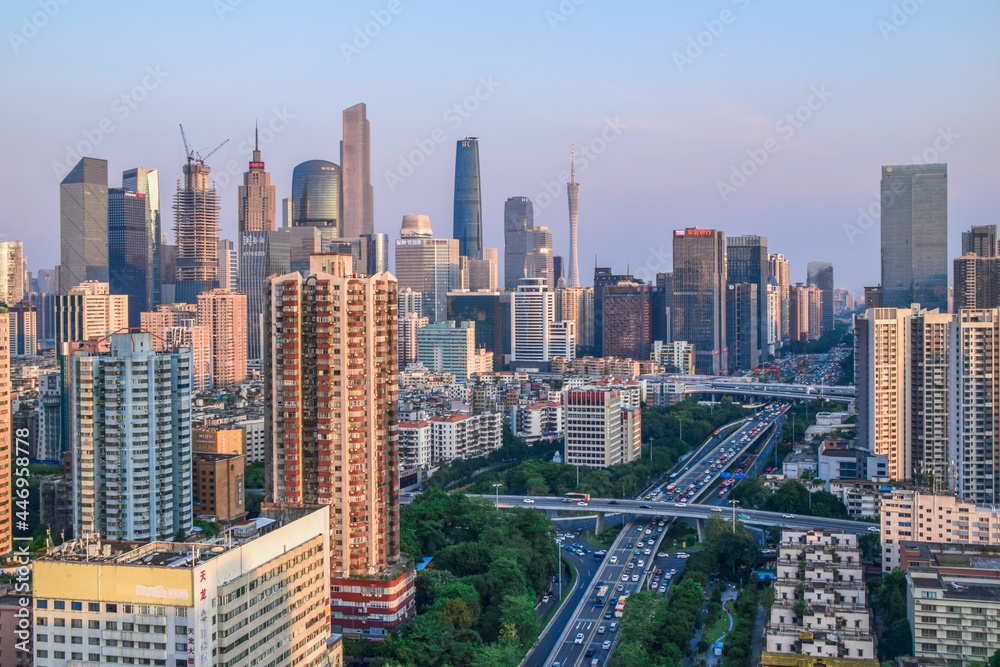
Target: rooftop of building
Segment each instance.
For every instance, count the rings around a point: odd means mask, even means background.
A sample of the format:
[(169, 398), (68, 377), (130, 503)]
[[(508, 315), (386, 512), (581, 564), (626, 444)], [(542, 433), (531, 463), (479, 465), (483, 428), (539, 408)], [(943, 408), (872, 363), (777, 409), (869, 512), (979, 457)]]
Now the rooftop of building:
[(206, 562), (240, 544), (235, 542), (231, 544), (184, 543), (157, 541), (135, 546), (135, 543), (112, 542), (80, 539), (71, 541), (51, 550), (39, 560), (48, 561), (113, 564), (117, 565), (132, 565), (150, 567), (191, 568)]
[(193, 458), (201, 461), (218, 462), (244, 457), (244, 455), (240, 453), (223, 453), (201, 452), (194, 451), (193, 454)]
[(760, 664), (769, 667), (813, 667), (819, 665), (823, 665), (827, 667), (879, 667), (880, 663), (875, 659), (845, 658), (815, 657), (802, 654), (788, 653), (779, 653), (768, 651), (762, 651)]
[[(936, 567), (912, 567), (908, 573), (914, 581), (914, 587), (928, 587), (927, 580), (933, 580), (941, 593), (937, 599), (983, 603), (1000, 604), (1000, 583), (995, 584), (959, 582), (950, 580), (941, 574)], [(924, 583), (917, 584), (916, 580), (920, 580)]]
[(936, 543), (900, 541), (900, 552), (905, 552), (908, 559), (917, 559), (928, 562), (935, 566), (945, 568), (962, 568), (983, 571), (992, 571), (1000, 573), (1000, 545), (979, 545), (948, 543)]

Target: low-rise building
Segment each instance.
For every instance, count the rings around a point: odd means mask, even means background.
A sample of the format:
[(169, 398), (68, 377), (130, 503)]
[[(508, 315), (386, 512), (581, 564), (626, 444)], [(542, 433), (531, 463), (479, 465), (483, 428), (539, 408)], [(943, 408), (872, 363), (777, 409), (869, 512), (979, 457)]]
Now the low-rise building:
[(246, 516), (245, 501), (245, 457), (240, 453), (211, 453), (201, 452), (193, 454), (193, 478), (192, 491), (195, 517), (214, 517), (213, 521), (228, 522), (240, 520)]
[(628, 406), (627, 393), (621, 389), (591, 385), (567, 389), (565, 396), (565, 460), (567, 464), (603, 468), (637, 459), (641, 453), (641, 440), (637, 440), (635, 436), (637, 429), (641, 429), (641, 414), (638, 406)]
[(432, 440), (430, 423), (425, 420), (415, 422), (402, 421), (397, 424), (400, 459), (402, 466), (407, 468), (416, 467), (426, 471), (432, 466)]
[(343, 665), (342, 643), (330, 631), (330, 550), (329, 507), (321, 506), (300, 519), (250, 541), (228, 544), (222, 541), (200, 544), (155, 541), (115, 554), (112, 544), (75, 541), (34, 562), (34, 664), (39, 667), (94, 664), (203, 665), (225, 664), (234, 667), (248, 667), (264, 656), (272, 667)]
[(6, 667), (27, 667), (33, 664), (31, 647), (32, 627), (32, 599), (30, 589), (24, 590), (17, 587), (25, 584), (16, 586), (0, 586), (0, 663)]
[(877, 652), (857, 536), (850, 533), (787, 530), (782, 532), (774, 584), (775, 598), (766, 632), (766, 645), (759, 664), (767, 666), (812, 664), (819, 658), (823, 663), (859, 667), (878, 667)]
[(564, 435), (565, 427), (564, 408), (562, 404), (557, 402), (537, 402), (522, 406), (516, 406), (511, 409), (511, 428), (514, 434), (527, 442), (532, 442), (543, 439), (553, 439), (560, 438)]
[(847, 479), (849, 480), (832, 479), (828, 480), (824, 479), (825, 489), (840, 499), (845, 505), (850, 516), (857, 518), (877, 518), (880, 514), (881, 500), (884, 493), (883, 488), (884, 482), (878, 481)]
[(462, 459), (480, 456), (500, 448), (502, 444), (502, 415), (498, 413), (483, 413), (476, 415), (458, 412), (447, 415), (430, 417), (432, 448), (432, 461), (434, 465), (440, 465), (455, 459)]
[(818, 452), (818, 478), (825, 480), (840, 479), (869, 480), (875, 478), (884, 478), (888, 476), (888, 455), (876, 455), (865, 449), (857, 447), (853, 441), (838, 439), (827, 439), (820, 444)]

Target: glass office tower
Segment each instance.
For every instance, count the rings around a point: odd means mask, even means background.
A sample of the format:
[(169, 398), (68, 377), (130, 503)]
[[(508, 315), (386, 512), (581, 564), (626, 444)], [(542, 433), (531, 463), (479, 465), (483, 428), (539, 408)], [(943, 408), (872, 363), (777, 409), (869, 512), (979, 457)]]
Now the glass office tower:
[(336, 236), (340, 236), (342, 180), (340, 166), (324, 160), (311, 160), (298, 165), (293, 169), (292, 186), (292, 194), (293, 226), (332, 227), (337, 230)]
[(467, 137), (457, 142), (454, 202), (453, 238), (458, 240), (460, 256), (475, 258), (481, 258), (482, 244), (482, 215), (478, 137)]
[(154, 309), (153, 289), (154, 285), (154, 238), (152, 221), (148, 213), (146, 195), (119, 188), (110, 188), (108, 192), (108, 246), (110, 293), (128, 295), (128, 322), (130, 327), (140, 327), (140, 313)]

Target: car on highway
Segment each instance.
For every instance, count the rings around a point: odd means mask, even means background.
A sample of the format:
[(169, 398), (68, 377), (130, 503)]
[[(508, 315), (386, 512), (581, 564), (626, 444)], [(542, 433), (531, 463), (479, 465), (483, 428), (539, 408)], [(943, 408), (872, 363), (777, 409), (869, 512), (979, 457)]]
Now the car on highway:
[(624, 584), (619, 583), (617, 589), (618, 592), (622, 592), (624, 589)]
[(643, 505), (638, 506), (642, 509), (649, 509), (652, 508), (648, 505), (643, 504)]
[(649, 556), (647, 555), (651, 555), (651, 550), (650, 548), (645, 548), (643, 554)]
[(606, 628), (604, 625), (600, 625), (597, 631), (598, 634), (603, 634), (606, 632)]
[(739, 519), (749, 519), (749, 515), (741, 513), (737, 515)]
[(638, 567), (642, 568), (645, 564), (645, 561), (643, 560), (639, 560), (638, 563)]
[(595, 650), (593, 646), (589, 646), (586, 650), (585, 655), (586, 657), (590, 657), (594, 655)]
[(793, 514), (784, 514), (783, 513), (782, 518), (791, 519), (795, 518), (795, 515)]
[(676, 503), (674, 503), (674, 506), (677, 507), (686, 507), (686, 503), (680, 502)]
[(604, 617), (607, 620), (612, 618), (613, 616), (613, 611), (614, 610), (610, 609), (605, 612)]
[(609, 627), (610, 631), (612, 632), (616, 632), (618, 628), (618, 623), (616, 622), (612, 622)]
[(574, 643), (579, 645), (583, 643), (584, 637), (583, 633), (578, 633), (574, 639)]
[(617, 562), (617, 556), (611, 556), (609, 560), (610, 563), (612, 564), (616, 564)]
[(583, 507), (588, 506), (588, 503), (582, 501), (577, 504), (578, 506)]
[(536, 503), (535, 502), (533, 499), (529, 498), (524, 498), (523, 503), (530, 504)]
[(867, 529), (868, 532), (879, 533), (881, 529), (877, 526), (869, 526)]
[(603, 642), (602, 646), (603, 650), (609, 650), (611, 647), (612, 642), (609, 640), (607, 640)]
[(639, 574), (633, 574), (631, 578), (631, 581), (634, 582), (638, 582), (639, 578)]
[(711, 511), (716, 512), (722, 512), (722, 508), (718, 507), (713, 507)]
[(679, 552), (676, 556), (681, 559), (685, 559), (690, 557), (690, 554), (689, 554), (685, 552)]
[(618, 505), (620, 504), (619, 501), (615, 500), (611, 500), (607, 503), (610, 505)]

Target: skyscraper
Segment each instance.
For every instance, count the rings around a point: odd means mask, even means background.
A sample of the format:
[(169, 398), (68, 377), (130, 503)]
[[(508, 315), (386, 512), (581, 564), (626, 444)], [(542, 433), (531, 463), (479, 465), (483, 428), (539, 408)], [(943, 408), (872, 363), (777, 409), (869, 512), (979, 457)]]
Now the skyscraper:
[(482, 259), (468, 259), (469, 290), (474, 292), (480, 290), (496, 291), (499, 287), (498, 274), (498, 261), (499, 253), (497, 248), (482, 248)]
[(342, 176), (341, 167), (331, 162), (320, 160), (309, 160), (298, 165), (293, 169), (292, 190), (293, 226), (300, 227), (305, 226), (321, 228), (326, 239), (341, 237), (342, 203)]
[(189, 534), (192, 528), (191, 431), (191, 396), (190, 355), (186, 347), (163, 353), (154, 352), (150, 333), (123, 333), (110, 336), (110, 353), (87, 349), (74, 352), (70, 362), (71, 421), (76, 535), (140, 541), (169, 540), (182, 531)]
[(512, 343), (511, 362), (519, 361), (532, 362), (547, 362), (551, 360), (550, 343), (550, 324), (555, 321), (554, 293), (541, 278), (524, 278), (512, 296), (512, 308), (511, 329)]
[(432, 322), (447, 320), (447, 293), (459, 286), (459, 242), (454, 239), (433, 239), (429, 218), (421, 215), (406, 215), (403, 220), (400, 239), (395, 242), (395, 268), (399, 286), (422, 294), (422, 314)]
[(195, 303), (200, 292), (212, 290), (218, 286), (219, 201), (215, 186), (209, 187), (208, 176), (211, 170), (202, 159), (190, 156), (183, 168), (184, 177), (183, 186), (179, 180), (174, 202), (177, 245), (176, 260), (175, 300), (179, 302)]
[[(12, 399), (15, 395), (11, 387), (10, 342), (9, 322), (6, 306), (0, 302), (0, 469), (11, 470), (12, 456), (14, 441)], [(0, 475), (0, 553), (10, 553), (13, 548), (12, 497), (12, 475)]]
[(390, 274), (354, 275), (349, 255), (316, 256), (308, 279), (296, 273), (272, 277), (266, 283), (263, 358), (265, 421), (269, 449), (264, 466), (269, 498), (282, 509), (322, 504), (330, 505), (332, 597), (330, 601), (333, 631), (379, 637), (414, 614), (413, 568), (400, 554), (399, 519), (399, 467), (395, 413), (398, 388), (396, 282)]
[(673, 335), (675, 340), (684, 340), (695, 346), (697, 372), (703, 374), (718, 374), (729, 367), (727, 354), (725, 292), (725, 241), (723, 232), (709, 229), (688, 228), (674, 231), (673, 242), (673, 271), (674, 281), (673, 312)]
[(926, 308), (946, 312), (948, 292), (947, 257), (947, 164), (942, 164), (887, 166), (882, 167), (881, 192), (881, 282), (882, 306), (890, 308), (909, 308), (912, 303), (917, 303)]
[(125, 170), (122, 177), (122, 188), (140, 194), (145, 195), (147, 219), (147, 228), (151, 230), (151, 237), (149, 241), (151, 248), (152, 276), (152, 300), (150, 304), (150, 309), (162, 303), (162, 295), (161, 291), (163, 279), (161, 268), (161, 248), (163, 235), (161, 225), (158, 179), (158, 170), (139, 167)]
[(826, 262), (808, 262), (807, 267), (807, 284), (816, 286), (820, 289), (822, 296), (822, 332), (833, 331), (834, 297), (834, 276), (832, 263)]
[(555, 289), (553, 244), (551, 231), (547, 226), (534, 227), (530, 234), (532, 241), (532, 250), (529, 260), (529, 272), (528, 277), (543, 279), (549, 288)]
[(571, 288), (580, 288), (578, 256), (578, 211), (580, 186), (575, 180), (575, 154), (571, 153), (571, 179), (567, 186), (567, 191), (569, 211), (570, 233), (570, 253), (567, 286)]
[(9, 349), (11, 356), (18, 355), (36, 355), (38, 350), (37, 306), (30, 301), (26, 299), (9, 307), (9, 341)]
[(652, 344), (651, 327), (651, 291), (648, 285), (639, 281), (622, 281), (614, 285), (605, 285), (602, 290), (602, 316), (603, 346), (600, 352), (600, 356), (645, 360), (649, 358)]
[(620, 282), (633, 282), (633, 277), (627, 274), (621, 275), (612, 274), (609, 267), (595, 267), (593, 295), (593, 331), (592, 344), (597, 354), (601, 354), (604, 346), (603, 323), (604, 319), (603, 312), (604, 303), (603, 292), (605, 286), (618, 284)]
[(467, 137), (457, 142), (454, 199), (453, 237), (459, 241), (459, 254), (464, 257), (479, 258), (482, 248), (482, 212), (478, 137)]
[(106, 160), (84, 156), (63, 180), (60, 186), (60, 294), (66, 295), (70, 289), (87, 280), (108, 281), (108, 172)]
[(343, 213), (342, 236), (346, 238), (356, 238), (374, 233), (374, 199), (371, 173), (370, 123), (366, 117), (366, 104), (360, 103), (343, 110), (343, 139), (340, 145), (343, 185)]
[(1000, 257), (984, 257), (974, 254), (967, 254), (954, 259), (954, 291), (953, 310), (957, 312), (962, 309), (976, 309), (1000, 307)]
[(533, 239), (530, 232), (534, 229), (533, 218), (533, 205), (530, 199), (523, 197), (511, 197), (506, 200), (504, 210), (504, 283), (505, 289), (512, 290), (517, 288), (522, 278), (531, 277), (529, 273), (529, 266), (533, 245)]
[(780, 317), (776, 333), (779, 341), (783, 341), (789, 339), (790, 322), (789, 318), (790, 296), (790, 290), (791, 284), (790, 279), (789, 262), (782, 253), (769, 254), (769, 278), (773, 278), (778, 286)]
[(235, 291), (239, 289), (239, 258), (238, 251), (231, 240), (227, 239), (220, 239), (218, 242), (218, 284), (219, 288)]
[(11, 304), (21, 301), (31, 290), (25, 285), (26, 277), (26, 267), (27, 263), (23, 251), (23, 244), (19, 241), (0, 241), (0, 302)]
[(493, 371), (502, 371), (503, 359), (503, 321), (500, 294), (495, 292), (452, 292), (447, 295), (447, 319), (457, 321), (465, 320), (475, 322), (475, 348), (490, 351), (493, 355)]
[[(727, 283), (747, 283), (756, 285), (756, 290), (758, 310), (755, 318), (758, 328), (757, 339), (760, 353), (758, 357), (762, 361), (766, 360), (768, 355), (776, 351), (768, 346), (769, 319), (768, 315), (766, 293), (769, 276), (769, 259), (767, 238), (755, 235), (733, 236), (727, 238)], [(742, 363), (748, 359), (741, 359)]]
[(55, 306), (55, 323), (56, 355), (65, 355), (68, 351), (63, 348), (64, 343), (81, 342), (97, 337), (103, 337), (128, 327), (129, 308), (127, 295), (110, 294), (109, 283), (87, 281), (69, 290), (68, 294), (58, 297)]
[(222, 288), (198, 294), (198, 325), (208, 328), (211, 338), (211, 385), (213, 389), (234, 389), (247, 377), (247, 336), (246, 332), (247, 296)]
[(760, 347), (758, 339), (759, 331), (757, 319), (759, 301), (756, 283), (742, 282), (729, 282), (727, 286), (726, 315), (729, 371), (752, 370), (760, 365)]
[(973, 254), (983, 257), (994, 257), (998, 256), (998, 248), (997, 225), (992, 224), (990, 225), (972, 225), (970, 232), (962, 232), (962, 254)]
[[(905, 426), (904, 443), (909, 444), (911, 469), (906, 475), (932, 475), (938, 486), (951, 487), (954, 481), (949, 473), (952, 468), (949, 443), (951, 415), (951, 384), (949, 373), (952, 341), (951, 337), (954, 315), (919, 308), (909, 314), (907, 371), (908, 377), (905, 386), (907, 419)], [(863, 363), (870, 364), (871, 360), (866, 359)]]
[(108, 193), (108, 236), (109, 286), (112, 294), (128, 294), (129, 326), (139, 327), (140, 313), (152, 309), (154, 300), (153, 289), (155, 276), (153, 252), (155, 244), (151, 217), (145, 195), (120, 188), (109, 188)]
[(210, 327), (198, 324), (198, 307), (193, 304), (162, 304), (154, 311), (141, 313), (141, 329), (153, 336), (153, 351), (164, 352), (179, 347), (184, 347), (190, 350), (191, 381), (193, 392), (208, 391), (211, 387), (212, 357), (212, 331)]
[(248, 170), (243, 174), (243, 182), (238, 188), (238, 232), (275, 231), (275, 204), (276, 200), (275, 187), (270, 184), (270, 174), (265, 169), (265, 165), (262, 160), (255, 127), (255, 144)]

